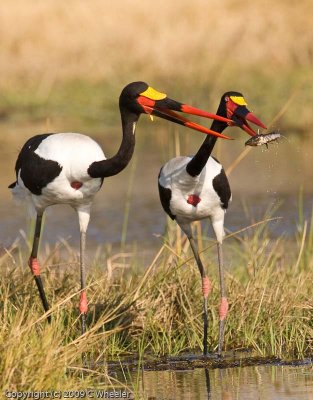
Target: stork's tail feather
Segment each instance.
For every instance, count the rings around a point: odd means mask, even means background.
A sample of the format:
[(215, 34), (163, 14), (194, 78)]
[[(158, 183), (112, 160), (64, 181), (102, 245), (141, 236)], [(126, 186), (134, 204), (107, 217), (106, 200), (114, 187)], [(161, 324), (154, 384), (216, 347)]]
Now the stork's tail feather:
[(10, 189), (14, 189), (17, 184), (17, 181), (14, 182), (7, 187)]
[(30, 196), (27, 192), (23, 186), (21, 186), (17, 181), (15, 182), (14, 182), (8, 186), (12, 193), (15, 204), (19, 206), (25, 206), (27, 211), (27, 214), (32, 218), (36, 215), (36, 211), (33, 203), (31, 200)]
[(26, 194), (24, 188), (23, 188), (19, 185), (17, 181), (14, 182), (8, 186), (9, 190), (10, 188), (15, 202), (19, 205), (20, 205), (26, 201)]

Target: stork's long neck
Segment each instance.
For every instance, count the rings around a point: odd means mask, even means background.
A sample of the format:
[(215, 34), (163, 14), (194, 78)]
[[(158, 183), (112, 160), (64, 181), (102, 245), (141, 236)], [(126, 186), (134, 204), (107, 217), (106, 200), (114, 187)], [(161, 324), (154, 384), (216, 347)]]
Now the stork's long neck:
[[(211, 154), (216, 142), (217, 137), (208, 135), (197, 152), (189, 163), (187, 164), (186, 169), (187, 173), (192, 176), (196, 176), (199, 175), (205, 166)], [(211, 126), (211, 129), (221, 134), (227, 126), (225, 122), (214, 120)], [(220, 106), (216, 114), (224, 116), (220, 104)]]
[(131, 113), (127, 111), (121, 111), (122, 128), (123, 134), (122, 141), (118, 151), (114, 156), (108, 159), (92, 163), (88, 169), (88, 173), (91, 177), (96, 178), (103, 178), (115, 175), (122, 171), (126, 167), (130, 161), (132, 157), (134, 151), (135, 143), (135, 129), (137, 121), (138, 121), (139, 115)]

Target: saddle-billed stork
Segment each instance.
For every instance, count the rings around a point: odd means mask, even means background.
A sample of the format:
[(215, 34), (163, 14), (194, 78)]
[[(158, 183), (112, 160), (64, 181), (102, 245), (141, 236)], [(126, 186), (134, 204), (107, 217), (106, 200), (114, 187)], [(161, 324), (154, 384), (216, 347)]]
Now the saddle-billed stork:
[(31, 254), (29, 260), (29, 265), (33, 274), (45, 312), (49, 311), (49, 306), (42, 283), (39, 264), (37, 257), (43, 214), (47, 207), (56, 204), (67, 204), (71, 206), (77, 211), (80, 231), (80, 264), (81, 290), (79, 306), (82, 323), (82, 333), (86, 332), (86, 315), (88, 309), (86, 291), (85, 254), (86, 233), (90, 217), (90, 211), (93, 198), (102, 185), (104, 178), (118, 174), (127, 166), (133, 154), (135, 143), (135, 131), (137, 122), (141, 113), (151, 114), (202, 132), (220, 137), (227, 137), (188, 120), (174, 112), (177, 111), (227, 121), (229, 120), (173, 100), (168, 98), (166, 94), (157, 91), (143, 82), (134, 82), (129, 84), (122, 90), (119, 100), (123, 137), (118, 152), (112, 157), (107, 160), (101, 148), (91, 137), (76, 133), (50, 133), (37, 135), (29, 139), (24, 145), (18, 156), (15, 168), (16, 174), (16, 181), (9, 186), (16, 197), (23, 196), (32, 203), (37, 213), (34, 237)]
[[(224, 322), (228, 311), (228, 307), (224, 279), (222, 245), (224, 233), (224, 217), (228, 204), (231, 199), (231, 192), (228, 180), (222, 166), (215, 158), (211, 157), (211, 153), (217, 140), (217, 136), (207, 136), (198, 151), (193, 157), (182, 156), (171, 159), (161, 168), (158, 181), (160, 200), (164, 210), (171, 218), (176, 221), (189, 240), (202, 280), (202, 292), (204, 300), (204, 323), (203, 354), (207, 355), (207, 331), (208, 327), (207, 308), (207, 299), (211, 288), (211, 284), (207, 276), (199, 255), (191, 227), (191, 222), (210, 218), (217, 241), (221, 299), (219, 314), (219, 332), (218, 353), (221, 354), (224, 334)], [(228, 125), (237, 125), (253, 137), (257, 133), (248, 125), (249, 121), (261, 127), (266, 128), (247, 108), (247, 103), (241, 93), (231, 91), (225, 93), (222, 97), (217, 111), (217, 115), (229, 118), (234, 122), (230, 123), (223, 121), (214, 120), (211, 129), (221, 134)]]

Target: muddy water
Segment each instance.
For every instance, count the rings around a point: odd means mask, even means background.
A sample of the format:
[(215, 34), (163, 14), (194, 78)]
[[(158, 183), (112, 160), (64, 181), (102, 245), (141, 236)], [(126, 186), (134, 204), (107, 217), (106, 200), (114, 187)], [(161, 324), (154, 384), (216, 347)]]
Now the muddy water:
[(152, 371), (141, 374), (133, 378), (136, 383), (137, 391), (144, 395), (141, 397), (134, 397), (155, 400), (201, 400), (205, 399), (218, 400), (313, 400), (313, 371), (312, 366), (300, 366), (296, 367), (286, 366), (256, 366), (254, 367), (234, 368), (210, 370), (200, 369), (189, 371)]
[[(150, 126), (140, 121), (137, 131), (137, 144), (134, 157), (130, 165), (119, 175), (105, 180), (102, 188), (95, 200), (88, 235), (89, 248), (108, 243), (119, 244), (124, 230), (127, 243), (137, 242), (141, 247), (158, 247), (165, 227), (166, 219), (158, 200), (157, 177), (161, 165), (175, 153), (188, 154), (194, 153), (203, 140), (203, 135), (183, 129), (170, 128), (163, 122), (155, 123), (152, 130), (153, 134), (144, 133), (147, 127), (151, 130)], [(310, 218), (312, 204), (313, 182), (313, 169), (311, 164), (313, 141), (309, 136), (300, 138), (291, 133), (278, 144), (270, 145), (268, 151), (264, 148), (253, 148), (229, 177), (233, 194), (233, 200), (226, 217), (225, 226), (231, 230), (239, 229), (255, 220), (262, 219), (267, 210), (280, 205), (273, 215), (284, 217), (269, 226), (272, 236), (283, 234), (292, 237), (296, 231), (296, 223), (298, 219), (298, 198), (300, 187), (304, 192), (304, 215), (306, 219)], [(7, 187), (14, 179), (14, 165), (18, 150), (29, 136), (40, 132), (62, 130), (62, 126), (45, 126), (44, 122), (28, 126), (21, 123), (9, 123), (0, 125), (0, 188), (1, 199), (0, 208), (0, 244), (7, 246), (18, 237), (22, 238), (19, 230), (27, 231), (27, 222), (24, 209), (14, 205)], [(69, 239), (70, 244), (76, 246), (78, 241), (78, 226), (76, 216), (73, 210), (66, 206), (54, 206), (48, 210), (42, 242), (54, 243), (61, 238)], [(224, 164), (226, 170), (244, 149), (245, 135), (233, 130), (234, 141), (219, 141), (213, 154)], [(88, 133), (100, 143), (109, 157), (118, 149), (121, 137), (120, 128), (104, 128), (104, 135), (99, 135), (100, 128)]]

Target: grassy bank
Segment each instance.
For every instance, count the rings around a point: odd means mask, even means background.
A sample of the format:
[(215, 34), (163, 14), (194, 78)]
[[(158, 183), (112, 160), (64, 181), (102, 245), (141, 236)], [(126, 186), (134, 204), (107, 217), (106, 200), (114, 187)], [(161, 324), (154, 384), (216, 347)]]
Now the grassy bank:
[[(44, 267), (43, 279), (52, 308), (53, 323), (49, 326), (44, 318), (33, 280), (26, 265), (26, 258), (16, 247), (3, 255), (1, 271), (0, 348), (2, 356), (0, 362), (0, 387), (25, 390), (34, 388), (47, 387), (72, 389), (81, 380), (81, 353), (86, 352), (91, 363), (92, 372), (81, 385), (109, 383), (104, 361), (111, 358), (116, 359), (128, 354), (174, 355), (186, 351), (201, 352), (202, 328), (200, 280), (187, 242), (172, 230), (169, 236), (148, 267), (138, 268), (137, 256), (130, 254), (116, 254), (108, 258), (104, 264), (96, 260), (90, 267), (88, 295), (90, 300), (89, 329), (85, 336), (80, 336), (80, 325), (77, 310), (79, 283), (79, 270), (75, 254), (69, 247), (67, 256), (61, 258), (59, 249), (42, 255)], [(226, 239), (225, 246), (228, 262), (227, 282), (230, 310), (226, 328), (225, 348), (229, 350), (240, 347), (250, 347), (260, 355), (276, 355), (285, 359), (312, 357), (312, 339), (313, 335), (312, 316), (312, 287), (313, 233), (311, 224), (303, 221), (299, 229), (299, 234), (292, 245), (279, 239), (270, 241), (265, 221)], [(218, 313), (219, 293), (214, 244), (205, 238), (198, 244), (204, 249), (203, 256), (213, 283), (213, 290), (209, 300), (209, 349), (215, 352), (218, 338)]]

